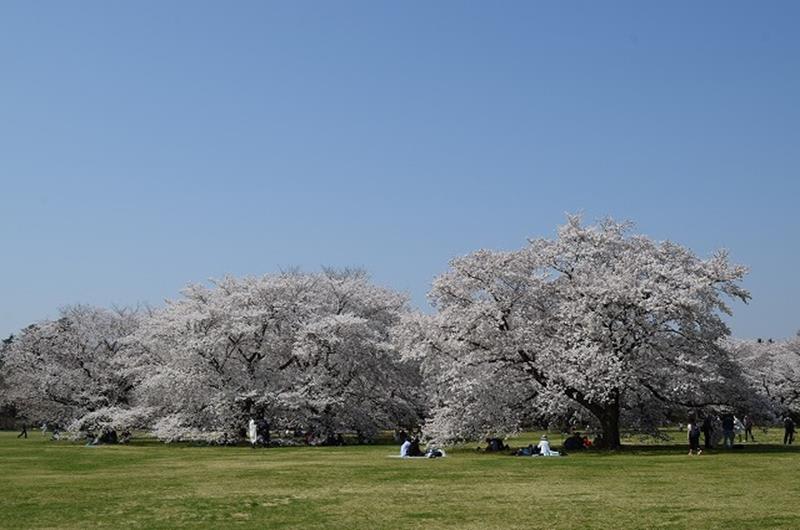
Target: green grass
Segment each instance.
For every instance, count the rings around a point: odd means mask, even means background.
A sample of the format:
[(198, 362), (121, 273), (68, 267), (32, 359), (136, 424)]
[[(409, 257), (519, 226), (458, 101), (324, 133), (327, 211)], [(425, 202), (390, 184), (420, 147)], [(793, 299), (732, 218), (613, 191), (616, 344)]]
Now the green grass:
[[(644, 444), (636, 440), (617, 453), (587, 453), (549, 459), (480, 454), (468, 449), (453, 451), (448, 458), (432, 460), (400, 460), (386, 457), (398, 451), (392, 446), (251, 449), (168, 445), (142, 440), (126, 446), (86, 447), (65, 442), (49, 442), (35, 432), (26, 440), (17, 440), (14, 433), (0, 432), (0, 526), (6, 528), (173, 527), (346, 528), (768, 528), (798, 528), (800, 524), (800, 450), (777, 445), (779, 432), (774, 430), (746, 448), (688, 457), (682, 444)], [(514, 440), (514, 445), (526, 445), (533, 435)], [(674, 439), (682, 441), (684, 435), (674, 432)]]

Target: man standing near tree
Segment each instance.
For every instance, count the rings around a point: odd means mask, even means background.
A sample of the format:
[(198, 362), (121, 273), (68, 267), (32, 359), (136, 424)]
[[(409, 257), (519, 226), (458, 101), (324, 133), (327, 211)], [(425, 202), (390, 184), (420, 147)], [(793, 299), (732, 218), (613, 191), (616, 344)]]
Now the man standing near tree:
[(704, 437), (704, 446), (707, 450), (712, 448), (712, 440), (713, 422), (711, 414), (707, 414), (704, 419), (702, 426), (703, 435)]
[(733, 447), (734, 439), (735, 434), (734, 433), (735, 422), (733, 414), (727, 413), (722, 416), (722, 423), (723, 435), (724, 443), (725, 447), (729, 449)]
[(748, 413), (744, 418), (745, 437), (745, 441), (748, 441), (748, 436), (751, 442), (755, 442), (752, 430), (754, 426), (754, 422), (752, 416)]
[(689, 455), (690, 457), (693, 453), (699, 456), (702, 452), (699, 442), (701, 431), (701, 429), (694, 414), (689, 414), (689, 421), (687, 425), (687, 432), (689, 448)]
[(784, 427), (785, 431), (784, 436), (784, 445), (788, 445), (792, 444), (794, 436), (795, 430), (795, 426), (794, 422), (791, 417), (787, 415), (784, 419)]

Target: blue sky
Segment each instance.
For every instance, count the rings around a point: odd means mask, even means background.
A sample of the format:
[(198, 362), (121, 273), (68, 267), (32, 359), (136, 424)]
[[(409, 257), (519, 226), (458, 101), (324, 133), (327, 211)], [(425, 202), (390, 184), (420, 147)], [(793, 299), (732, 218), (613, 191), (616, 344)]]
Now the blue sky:
[(30, 2), (5, 0), (0, 11), (0, 336), (55, 313), (70, 303), (158, 305), (190, 282), (226, 275), (260, 274), (294, 266), (314, 271), (322, 265), (365, 267), (378, 282), (407, 292), (421, 308), (432, 278), (445, 269), (450, 258), (479, 248), (518, 249), (528, 236), (550, 236), (568, 212), (582, 212), (589, 221), (606, 215), (635, 221), (638, 232), (683, 243), (704, 256), (721, 246), (753, 270), (745, 283), (754, 295), (750, 305), (736, 304), (731, 327), (739, 337), (785, 337), (800, 329), (800, 178), (800, 2), (712, 1), (511, 2), (245, 1)]

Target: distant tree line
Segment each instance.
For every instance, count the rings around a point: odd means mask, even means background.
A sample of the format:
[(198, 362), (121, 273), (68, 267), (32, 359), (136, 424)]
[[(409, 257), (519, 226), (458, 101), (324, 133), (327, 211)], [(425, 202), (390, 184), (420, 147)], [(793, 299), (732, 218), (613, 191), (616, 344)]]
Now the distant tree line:
[(608, 447), (618, 447), (622, 430), (653, 434), (668, 422), (684, 419), (688, 411), (739, 411), (768, 422), (800, 411), (800, 338), (777, 341), (734, 341), (721, 316), (731, 313), (729, 301), (747, 301), (750, 295), (741, 285), (747, 269), (731, 263), (723, 251), (703, 260), (679, 245), (632, 234), (630, 225), (609, 220), (585, 226), (578, 217), (570, 217), (554, 239), (532, 239), (520, 250), (501, 252), (482, 250), (452, 260), (449, 269), (434, 281), (430, 296), (435, 312), (428, 314), (412, 310), (406, 296), (374, 284), (363, 271), (326, 269), (319, 273), (292, 271), (260, 277), (224, 278), (209, 285), (189, 285), (179, 298), (158, 309), (101, 308), (78, 305), (64, 308), (57, 319), (33, 323), (0, 345), (0, 420), (6, 428), (14, 416), (60, 428), (72, 436), (144, 430), (165, 441), (193, 440), (214, 443), (237, 443), (251, 417), (268, 422), (272, 429), (300, 431), (328, 438), (347, 431), (368, 442), (384, 429), (422, 429), (425, 435), (443, 441), (466, 440), (560, 422), (586, 423), (597, 429)]

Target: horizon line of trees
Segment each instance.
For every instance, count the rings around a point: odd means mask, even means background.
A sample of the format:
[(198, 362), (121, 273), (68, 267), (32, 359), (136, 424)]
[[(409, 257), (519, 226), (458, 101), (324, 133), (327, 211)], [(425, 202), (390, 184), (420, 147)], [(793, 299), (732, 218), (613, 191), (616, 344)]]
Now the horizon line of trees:
[(366, 442), (383, 429), (421, 429), (426, 436), (444, 443), (512, 433), (527, 428), (557, 423), (589, 424), (599, 431), (607, 447), (618, 447), (622, 430), (653, 434), (667, 422), (683, 420), (689, 410), (712, 411), (735, 410), (767, 423), (800, 412), (800, 337), (777, 341), (733, 340), (721, 315), (731, 314), (730, 301), (749, 301), (750, 295), (741, 285), (747, 268), (732, 264), (724, 251), (703, 260), (681, 245), (632, 234), (630, 224), (606, 220), (587, 226), (571, 215), (553, 239), (532, 239), (520, 250), (502, 252), (482, 250), (451, 260), (449, 270), (435, 280), (429, 295), (435, 312), (427, 315), (411, 309), (407, 296), (373, 284), (364, 270), (327, 268), (318, 273), (290, 271), (258, 277), (224, 278), (208, 286), (193, 284), (161, 309), (100, 308), (78, 305), (64, 308), (56, 319), (34, 323), (0, 343), (0, 405), (31, 421), (42, 421), (78, 436), (143, 429), (165, 441), (194, 440), (212, 443), (237, 443), (250, 417), (267, 420), (273, 429), (311, 432), (323, 438), (350, 431)]

